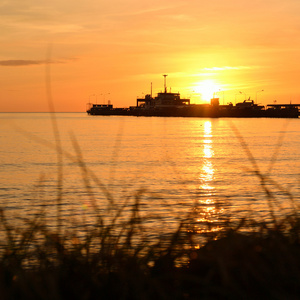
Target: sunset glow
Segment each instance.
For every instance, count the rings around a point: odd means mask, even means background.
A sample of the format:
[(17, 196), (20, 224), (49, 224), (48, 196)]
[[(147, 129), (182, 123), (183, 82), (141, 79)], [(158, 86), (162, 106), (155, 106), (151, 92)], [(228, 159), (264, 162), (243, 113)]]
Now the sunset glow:
[(200, 96), (200, 99), (204, 102), (210, 102), (211, 98), (215, 97), (219, 97), (219, 94), (221, 90), (220, 86), (219, 86), (212, 80), (208, 79), (198, 83), (200, 84), (198, 84), (195, 88), (196, 94), (197, 92)]
[(137, 96), (149, 93), (152, 82), (154, 95), (163, 89), (162, 74), (168, 74), (168, 88), (192, 98), (195, 103), (207, 103), (213, 94), (219, 92), (220, 98), (224, 98), (225, 103), (244, 100), (237, 96), (239, 91), (254, 99), (257, 91), (265, 90), (258, 94), (258, 102), (264, 104), (271, 103), (275, 100), (279, 103), (300, 102), (300, 86), (298, 82), (300, 71), (299, 49), (300, 45), (300, 21), (299, 16), (300, 2), (291, 0), (266, 2), (262, 1), (223, 1), (219, 0), (202, 2), (196, 1), (168, 0), (163, 2), (155, 0), (150, 2), (131, 0), (125, 2), (120, 0), (104, 1), (79, 0), (74, 4), (67, 0), (44, 2), (30, 0), (25, 3), (5, 1), (1, 4), (1, 51), (0, 58), (1, 92), (0, 111), (49, 111), (45, 83), (47, 62), (50, 69), (50, 76), (53, 100), (57, 111), (84, 111), (90, 95), (97, 95), (93, 98), (102, 99), (104, 94), (108, 95), (104, 101), (110, 100), (115, 107), (127, 107), (135, 104)]

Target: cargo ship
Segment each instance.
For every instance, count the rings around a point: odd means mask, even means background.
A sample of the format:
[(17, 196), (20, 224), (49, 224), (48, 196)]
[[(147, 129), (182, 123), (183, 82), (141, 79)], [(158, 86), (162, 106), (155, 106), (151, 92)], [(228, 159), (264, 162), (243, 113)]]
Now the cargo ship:
[(90, 115), (114, 115), (137, 116), (150, 116), (173, 117), (199, 117), (220, 118), (224, 117), (237, 118), (298, 118), (300, 114), (300, 104), (268, 104), (267, 106), (259, 105), (252, 100), (250, 98), (234, 105), (230, 103), (226, 105), (220, 105), (219, 98), (212, 98), (210, 104), (191, 104), (189, 99), (182, 99), (179, 93), (167, 92), (166, 79), (167, 75), (163, 75), (165, 79), (164, 82), (164, 92), (158, 93), (156, 97), (152, 97), (152, 87), (151, 90), (151, 94), (147, 94), (144, 98), (137, 98), (136, 106), (132, 106), (128, 108), (114, 108), (112, 104), (88, 104), (87, 113)]

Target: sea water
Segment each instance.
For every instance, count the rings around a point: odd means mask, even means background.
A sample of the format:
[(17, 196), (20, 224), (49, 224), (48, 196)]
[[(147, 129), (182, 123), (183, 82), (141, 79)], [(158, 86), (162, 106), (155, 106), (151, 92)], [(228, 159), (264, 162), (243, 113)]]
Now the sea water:
[(84, 113), (0, 113), (0, 206), (8, 220), (13, 224), (23, 226), (24, 221), (31, 219), (42, 213), (49, 226), (55, 226), (58, 213), (62, 223), (74, 228), (83, 222), (93, 224), (95, 213), (107, 218), (113, 207), (124, 211), (120, 218), (125, 220), (138, 202), (140, 215), (147, 221), (153, 231), (161, 233), (174, 230), (180, 221), (186, 219), (193, 214), (193, 226), (200, 231), (215, 226), (216, 230), (222, 229), (223, 223), (229, 221), (238, 221), (245, 217), (267, 222), (272, 220), (272, 209), (278, 218), (291, 213), (300, 200), (300, 119), (248, 119), (224, 118), (217, 119), (203, 118), (174, 118), (118, 116), (89, 116)]

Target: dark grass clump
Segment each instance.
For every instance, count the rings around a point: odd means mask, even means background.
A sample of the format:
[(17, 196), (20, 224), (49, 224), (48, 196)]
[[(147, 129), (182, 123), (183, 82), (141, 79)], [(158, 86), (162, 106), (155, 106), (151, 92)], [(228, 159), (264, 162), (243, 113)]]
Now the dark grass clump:
[(300, 294), (300, 219), (296, 216), (287, 217), (278, 224), (255, 224), (256, 230), (249, 233), (241, 233), (241, 229), (254, 225), (243, 219), (238, 229), (228, 226), (219, 239), (211, 239), (198, 249), (195, 241), (197, 233), (190, 232), (184, 221), (179, 225), (178, 230), (167, 238), (158, 241), (154, 244), (140, 238), (141, 221), (135, 212), (123, 226), (122, 235), (116, 236), (112, 229), (112, 224), (106, 226), (99, 223), (83, 237), (49, 231), (41, 218), (37, 218), (28, 223), (28, 227), (19, 232), (9, 226), (2, 211), (0, 224), (6, 229), (6, 239), (2, 241), (0, 267), (0, 287), (1, 299), (298, 299)]

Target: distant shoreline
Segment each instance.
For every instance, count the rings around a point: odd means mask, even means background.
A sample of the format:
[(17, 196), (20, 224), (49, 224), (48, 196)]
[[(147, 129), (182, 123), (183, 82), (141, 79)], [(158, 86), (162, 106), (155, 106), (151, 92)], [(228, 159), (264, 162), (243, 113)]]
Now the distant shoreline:
[(69, 111), (71, 112), (0, 112), (0, 114), (13, 113), (21, 113), (19, 114), (28, 113), (46, 113), (44, 114), (49, 113), (49, 114), (56, 113), (82, 113), (86, 114), (86, 113), (85, 111), (79, 112), (73, 112)]

